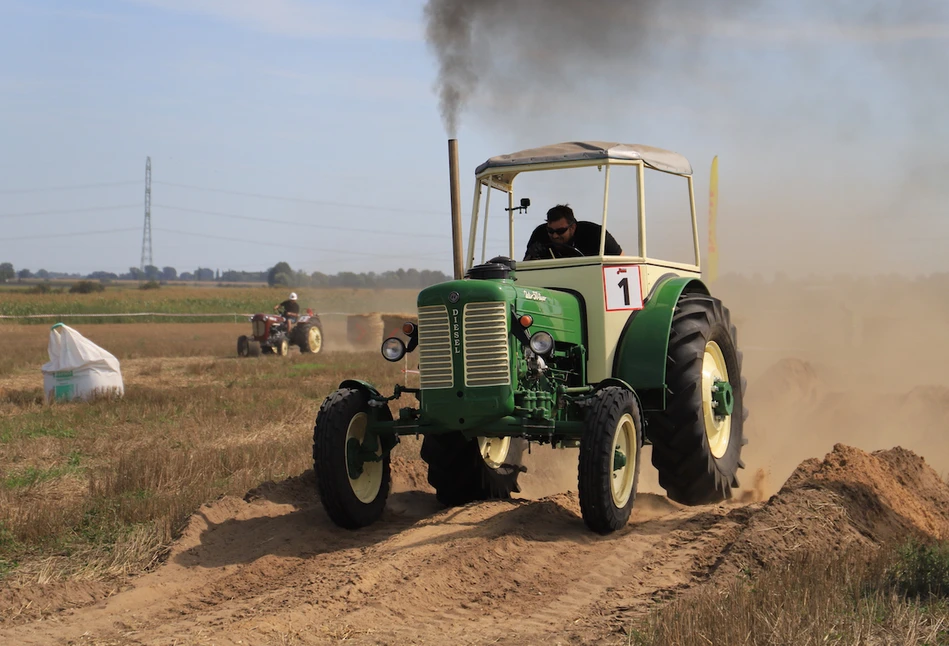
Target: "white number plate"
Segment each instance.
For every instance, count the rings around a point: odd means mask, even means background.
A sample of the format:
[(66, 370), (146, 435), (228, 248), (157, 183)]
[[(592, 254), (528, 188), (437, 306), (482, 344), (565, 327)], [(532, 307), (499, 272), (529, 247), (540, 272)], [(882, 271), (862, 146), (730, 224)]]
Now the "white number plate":
[(640, 269), (639, 265), (628, 265), (626, 266), (613, 266), (603, 267), (603, 275), (605, 291), (605, 303), (607, 311), (628, 310), (638, 310), (643, 308), (643, 300)]

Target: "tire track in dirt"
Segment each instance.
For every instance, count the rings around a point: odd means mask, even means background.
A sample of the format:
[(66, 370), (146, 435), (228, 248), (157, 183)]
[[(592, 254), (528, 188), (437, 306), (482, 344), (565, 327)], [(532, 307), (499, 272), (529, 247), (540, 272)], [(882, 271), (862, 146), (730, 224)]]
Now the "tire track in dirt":
[(449, 639), (453, 643), (481, 643), (485, 640), (541, 639), (576, 631), (581, 637), (596, 616), (617, 614), (609, 607), (601, 608), (599, 600), (616, 595), (618, 605), (641, 613), (673, 591), (708, 577), (709, 565), (738, 533), (737, 524), (727, 518), (733, 507), (679, 509), (665, 501), (665, 510), (647, 507), (635, 516), (627, 530), (605, 538), (588, 533), (580, 518), (576, 495), (569, 494), (529, 503), (483, 503), (432, 517), (372, 548), (357, 568), (358, 583), (350, 587), (346, 607), (337, 609), (354, 630), (378, 636), (378, 626), (386, 626), (385, 635), (408, 641)]
[(803, 547), (828, 552), (846, 544), (875, 544), (909, 534), (949, 537), (949, 486), (918, 456), (899, 448), (871, 454), (840, 445), (822, 461), (809, 460), (766, 502), (682, 508), (656, 495), (640, 494), (629, 526), (609, 536), (594, 535), (583, 525), (575, 492), (540, 499), (484, 502), (447, 510), (440, 509), (432, 494), (419, 491), (396, 493), (382, 521), (363, 531), (352, 532), (332, 526), (304, 477), (262, 487), (244, 500), (225, 498), (200, 509), (163, 567), (134, 581), (133, 587), (95, 605), (0, 631), (0, 644), (80, 643), (85, 644), (324, 644), (345, 640), (356, 644), (625, 643), (624, 628), (670, 598), (728, 581), (745, 570), (776, 566)]
[(581, 522), (576, 494), (562, 494), (538, 501), (485, 502), (440, 512), (430, 493), (396, 494), (404, 513), (390, 513), (377, 525), (356, 534), (334, 527), (314, 500), (298, 500), (295, 506), (262, 498), (247, 502), (228, 497), (199, 510), (164, 567), (137, 580), (134, 587), (90, 608), (77, 610), (53, 620), (0, 631), (0, 640), (9, 643), (35, 644), (84, 639), (89, 643), (255, 643), (278, 627), (299, 626), (299, 642), (324, 643), (342, 635), (357, 643), (376, 643), (380, 640), (481, 643), (486, 639), (511, 640), (544, 638), (590, 627), (590, 613), (603, 614), (596, 601), (623, 591), (623, 602), (644, 610), (667, 589), (689, 584), (697, 556), (708, 552), (708, 531), (728, 510), (703, 508), (682, 510), (656, 496), (645, 496), (629, 528), (606, 538), (591, 534)]

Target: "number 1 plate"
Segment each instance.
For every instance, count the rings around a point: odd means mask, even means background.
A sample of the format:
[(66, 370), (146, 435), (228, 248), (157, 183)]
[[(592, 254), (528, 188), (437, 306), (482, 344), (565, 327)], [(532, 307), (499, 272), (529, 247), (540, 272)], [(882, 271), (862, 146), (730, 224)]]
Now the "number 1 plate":
[(639, 265), (628, 265), (624, 266), (611, 266), (603, 267), (603, 273), (606, 311), (626, 310), (638, 310), (643, 308), (643, 300)]

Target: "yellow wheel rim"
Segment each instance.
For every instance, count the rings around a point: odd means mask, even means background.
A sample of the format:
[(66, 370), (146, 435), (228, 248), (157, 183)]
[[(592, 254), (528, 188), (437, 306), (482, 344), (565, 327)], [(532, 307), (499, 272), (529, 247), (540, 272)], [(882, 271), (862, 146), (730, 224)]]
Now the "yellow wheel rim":
[[(381, 460), (377, 462), (364, 462), (361, 475), (355, 479), (349, 477), (350, 486), (358, 499), (364, 503), (371, 503), (377, 496), (382, 485), (383, 463)], [(349, 465), (349, 438), (356, 438), (361, 444), (364, 439), (368, 420), (367, 414), (362, 412), (355, 415), (351, 420), (348, 426), (345, 446), (346, 450), (344, 465)], [(381, 447), (376, 450), (376, 455), (381, 456), (382, 452)]]
[(284, 339), (279, 343), (278, 352), (282, 357), (288, 355), (289, 345), (286, 339)]
[(478, 437), (479, 449), (483, 459), (488, 466), (494, 469), (501, 467), (505, 463), (509, 450), (511, 441), (511, 437), (498, 438)]
[(311, 353), (316, 353), (320, 351), (322, 343), (322, 336), (318, 327), (311, 326), (308, 331), (308, 345)]
[[(618, 508), (623, 508), (628, 503), (632, 493), (638, 455), (638, 444), (635, 424), (631, 415), (627, 413), (620, 418), (614, 433), (613, 442), (614, 451), (611, 466), (611, 494), (614, 505)], [(626, 458), (621, 467), (617, 465), (617, 452)]]
[(702, 377), (702, 389), (703, 409), (706, 433), (711, 453), (716, 459), (724, 456), (729, 446), (731, 429), (731, 415), (717, 415), (713, 403), (713, 390), (716, 386), (717, 381), (728, 382), (728, 372), (724, 356), (717, 342), (709, 341), (706, 346), (703, 360)]

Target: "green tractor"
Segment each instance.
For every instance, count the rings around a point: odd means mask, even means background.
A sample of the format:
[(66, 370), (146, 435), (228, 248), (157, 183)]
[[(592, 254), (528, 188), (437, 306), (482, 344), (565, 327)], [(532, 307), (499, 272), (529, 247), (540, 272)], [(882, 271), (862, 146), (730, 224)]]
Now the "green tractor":
[[(494, 157), (477, 168), (468, 250), (462, 259), (456, 146), (449, 141), (455, 280), (425, 288), (417, 295), (418, 322), (404, 325), (405, 338), (386, 338), (381, 349), (386, 360), (399, 361), (409, 352), (418, 352), (419, 388), (396, 384), (390, 397), (364, 381), (346, 380), (322, 404), (315, 422), (313, 452), (320, 497), (329, 517), (340, 526), (356, 530), (380, 518), (390, 489), (390, 453), (403, 435), (422, 435), (421, 456), (439, 501), (448, 506), (511, 496), (518, 488), (522, 450), (529, 442), (579, 449), (578, 490), (583, 520), (591, 530), (605, 535), (627, 524), (635, 499), (643, 444), (652, 445), (652, 462), (669, 499), (689, 506), (730, 499), (742, 464), (744, 383), (736, 331), (727, 310), (702, 281), (691, 164), (680, 154), (647, 146), (598, 142), (570, 142)], [(603, 183), (594, 203), (601, 217), (599, 252), (588, 255), (550, 245), (550, 253), (515, 263), (516, 217), (530, 207), (530, 198), (515, 199), (514, 180), (570, 169), (599, 174)], [(692, 228), (685, 261), (662, 261), (647, 256), (645, 193), (653, 175), (680, 186), (681, 221)], [(606, 255), (608, 225), (637, 239), (636, 252)], [(501, 201), (499, 233), (488, 228), (491, 194), (500, 194)], [(419, 407), (402, 407), (394, 417), (388, 404), (405, 393), (415, 394)], [(567, 185), (557, 177), (551, 185), (560, 193)], [(618, 198), (611, 201), (610, 173)], [(503, 252), (488, 259), (488, 248)], [(480, 241), (481, 262), (474, 263)]]

